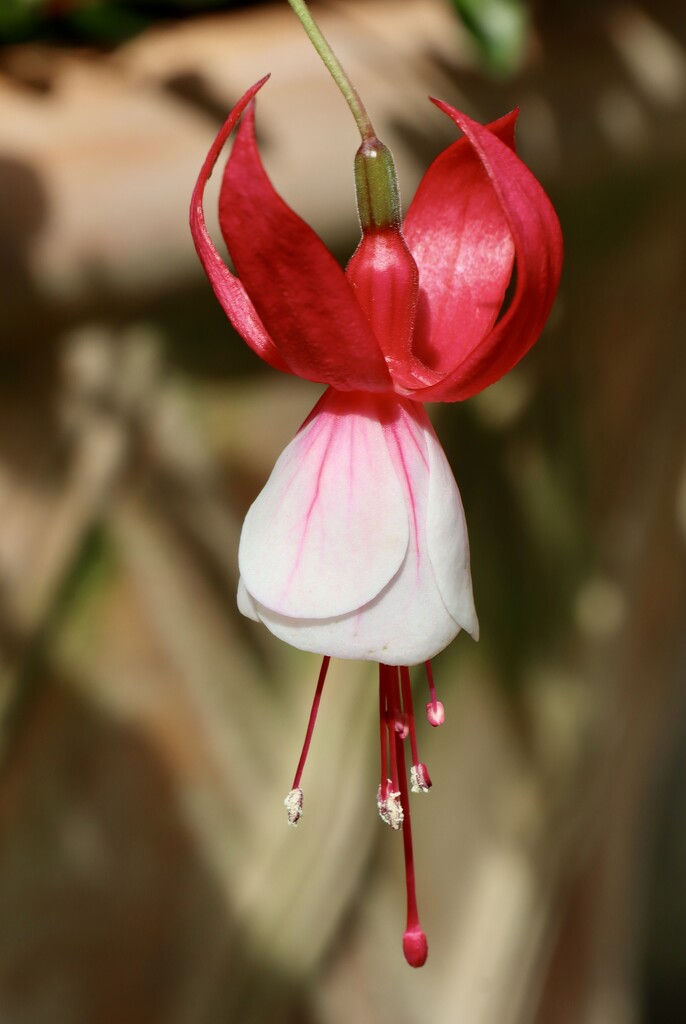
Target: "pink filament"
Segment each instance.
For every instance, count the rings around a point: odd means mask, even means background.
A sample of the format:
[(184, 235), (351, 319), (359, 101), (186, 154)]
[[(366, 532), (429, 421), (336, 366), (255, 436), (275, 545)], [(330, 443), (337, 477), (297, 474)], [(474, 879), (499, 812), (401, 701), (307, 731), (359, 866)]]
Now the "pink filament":
[(408, 667), (402, 666), (400, 670), (402, 693), (403, 707), (408, 720), (412, 759), (412, 764), (416, 766), (419, 762), (412, 698), (411, 685), (409, 671)]
[(427, 661), (425, 664), (431, 699), (432, 704), (437, 704), (437, 696), (435, 687), (431, 662)]
[(317, 685), (313, 701), (302, 751), (293, 782), (292, 789), (299, 788), (301, 778), (307, 757), (315, 725), (323, 688), (327, 673), (330, 661), (330, 656), (325, 656), (322, 662)]
[(381, 685), (385, 688), (386, 700), (386, 720), (390, 757), (390, 777), (394, 792), (399, 792), (398, 767), (396, 737), (398, 738), (395, 729), (395, 717), (399, 709), (396, 695), (398, 686), (397, 681), (397, 668), (393, 666), (380, 665)]
[(388, 717), (386, 691), (383, 674), (383, 666), (380, 666), (379, 701), (380, 747), (380, 783), (382, 796), (385, 796), (387, 786), (388, 772), (388, 746), (387, 741)]

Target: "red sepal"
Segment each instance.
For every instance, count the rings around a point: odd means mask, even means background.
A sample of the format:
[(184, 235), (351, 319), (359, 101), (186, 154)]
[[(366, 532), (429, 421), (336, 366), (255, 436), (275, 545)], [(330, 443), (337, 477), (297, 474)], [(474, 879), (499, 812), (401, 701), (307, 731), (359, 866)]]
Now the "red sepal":
[(553, 303), (560, 279), (562, 263), (562, 238), (558, 218), (541, 185), (511, 149), (489, 129), (475, 122), (442, 102), (434, 100), (437, 106), (451, 117), (462, 130), (487, 174), (494, 195), (507, 222), (514, 246), (516, 273), (516, 286), (512, 301), (504, 315), (472, 349), (467, 352), (459, 338), (460, 324), (455, 325), (457, 360), (443, 381), (415, 393), (421, 401), (454, 401), (466, 399), (498, 380), (518, 362), (540, 335)]
[(289, 366), (279, 353), (264, 327), (242, 284), (229, 270), (211, 240), (206, 225), (203, 208), (204, 189), (220, 153), (225, 143), (247, 105), (270, 76), (266, 76), (248, 90), (235, 106), (213, 143), (203, 165), (192, 195), (190, 211), (190, 227), (196, 250), (218, 300), (234, 327), (252, 349), (269, 364), (280, 370), (289, 371)]
[(386, 391), (391, 389), (390, 376), (382, 352), (340, 266), (310, 227), (287, 206), (275, 191), (262, 166), (254, 133), (254, 110), (250, 107), (243, 118), (225, 172), (220, 195), (220, 226), (238, 274), (281, 355), (293, 373), (304, 378), (333, 385), (342, 390)]
[[(420, 291), (413, 349), (416, 357), (443, 376), (454, 371), (490, 330), (497, 318), (512, 271), (514, 251), (509, 225), (483, 165), (467, 138), (461, 138), (441, 153), (427, 171), (408, 210), (403, 229), (405, 237), (419, 269)], [(516, 111), (489, 126), (490, 131), (496, 133), (513, 146)]]

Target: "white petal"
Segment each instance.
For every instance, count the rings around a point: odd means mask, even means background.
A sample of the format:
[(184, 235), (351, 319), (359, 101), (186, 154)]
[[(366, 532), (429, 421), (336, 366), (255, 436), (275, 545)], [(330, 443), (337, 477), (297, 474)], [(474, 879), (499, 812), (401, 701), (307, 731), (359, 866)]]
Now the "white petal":
[(239, 566), (244, 585), (255, 602), (280, 617), (313, 619), (328, 618), (355, 611), (375, 598), (397, 572), (407, 552), (409, 532), (407, 506), (385, 439), (385, 429), (379, 417), (379, 398), (361, 393), (343, 393), (328, 389), (305, 424), (277, 462), (267, 484), (249, 510), (242, 531), (239, 552)]
[[(346, 615), (321, 619), (286, 617), (258, 601), (256, 607), (260, 617), (275, 635), (301, 649), (344, 658), (355, 658), (409, 665), (427, 660), (444, 648), (459, 631), (460, 626), (447, 606), (438, 585), (427, 541), (432, 465), (437, 464), (439, 484), (434, 497), (444, 508), (441, 513), (431, 512), (441, 536), (449, 523), (462, 524), (458, 541), (447, 543), (446, 562), (440, 571), (447, 576), (463, 569), (466, 538), (462, 510), (456, 486), (447, 487), (441, 457), (446, 468), (447, 463), (423, 410), (409, 402), (397, 402), (395, 420), (387, 423), (385, 430), (389, 453), (407, 508), (410, 530), (410, 541), (400, 569), (381, 592), (365, 605)], [(379, 491), (377, 525), (385, 520), (384, 493)], [(454, 593), (447, 587), (449, 598)]]
[(447, 609), (461, 627), (478, 641), (479, 627), (473, 599), (468, 536), (464, 513), (458, 489), (451, 469), (441, 445), (429, 424), (426, 438), (429, 463), (429, 489), (427, 523), (428, 550), (439, 590)]
[(246, 588), (241, 576), (239, 580), (237, 592), (237, 604), (239, 612), (245, 616), (259, 622), (260, 618), (255, 603)]

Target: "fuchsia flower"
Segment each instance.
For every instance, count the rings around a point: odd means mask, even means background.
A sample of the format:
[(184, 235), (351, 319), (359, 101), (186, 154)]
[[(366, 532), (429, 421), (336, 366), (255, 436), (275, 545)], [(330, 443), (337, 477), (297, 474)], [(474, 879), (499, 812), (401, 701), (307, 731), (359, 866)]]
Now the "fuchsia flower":
[[(356, 179), (363, 238), (344, 273), (315, 233), (278, 197), (263, 168), (255, 140), (253, 99), (265, 78), (240, 99), (211, 148), (192, 196), (191, 227), (197, 251), (216, 295), (236, 330), (262, 359), (278, 369), (329, 387), (278, 461), (267, 484), (247, 514), (240, 541), (239, 608), (293, 646), (324, 655), (305, 745), (287, 805), (289, 820), (296, 825), (302, 810), (301, 775), (330, 657), (369, 659), (380, 663), (380, 778), (377, 804), (382, 820), (404, 833), (409, 914), (403, 944), (408, 963), (420, 967), (428, 950), (417, 916), (404, 740), (409, 736), (412, 790), (427, 792), (432, 780), (418, 756), (408, 666), (426, 663), (431, 695), (426, 711), (432, 726), (443, 722), (443, 709), (434, 691), (430, 660), (463, 629), (477, 638), (465, 521), (457, 485), (422, 403), (465, 400), (497, 380), (519, 360), (539, 336), (552, 305), (560, 278), (562, 245), (558, 220), (543, 190), (514, 152), (515, 112), (484, 128), (442, 102), (434, 101), (461, 129), (464, 135), (441, 153), (425, 174), (401, 228), (390, 153), (375, 137), (364, 141), (356, 159)], [(228, 269), (208, 236), (203, 213), (203, 191), (220, 151), (240, 121), (221, 187), (219, 221), (237, 276)], [(514, 274), (513, 296), (503, 311), (505, 293)]]

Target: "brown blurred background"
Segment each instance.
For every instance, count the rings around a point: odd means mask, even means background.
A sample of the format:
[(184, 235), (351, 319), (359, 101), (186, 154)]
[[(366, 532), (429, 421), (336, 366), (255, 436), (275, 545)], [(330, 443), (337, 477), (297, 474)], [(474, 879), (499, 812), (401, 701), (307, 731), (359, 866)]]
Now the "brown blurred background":
[(525, 3), (510, 0), (328, 0), (314, 9), (363, 95), (380, 135), (394, 150), (406, 199), (432, 157), (454, 138), (453, 126), (425, 100), (433, 93), (485, 122), (520, 104), (519, 149), (557, 204), (566, 238), (566, 267), (558, 303), (541, 342), (508, 378), (464, 406), (434, 407), (435, 419), (461, 488), (469, 525), (481, 643), (460, 637), (435, 665), (448, 720), (436, 733), (420, 725), (420, 747), (434, 780), (432, 795), (413, 804), (422, 915), (432, 951), (423, 972), (407, 969), (400, 952), (404, 899), (400, 842), (376, 818), (374, 667), (356, 663), (335, 664), (305, 776), (306, 816), (297, 832), (287, 828), (282, 802), (296, 765), (318, 662), (280, 644), (235, 611), (237, 538), (244, 512), (318, 393), (315, 387), (269, 370), (234, 336), (197, 263), (186, 222), (191, 188), (218, 124), (247, 86), (271, 70), (257, 110), (265, 163), (280, 190), (344, 261), (357, 243), (352, 174), (355, 127), (287, 5), (76, 0), (41, 4), (3, 0), (0, 61), (0, 705), (0, 1021), (4, 1024), (425, 1024), (681, 1024), (686, 1018), (686, 585), (686, 12), (682, 1)]

